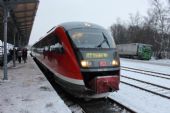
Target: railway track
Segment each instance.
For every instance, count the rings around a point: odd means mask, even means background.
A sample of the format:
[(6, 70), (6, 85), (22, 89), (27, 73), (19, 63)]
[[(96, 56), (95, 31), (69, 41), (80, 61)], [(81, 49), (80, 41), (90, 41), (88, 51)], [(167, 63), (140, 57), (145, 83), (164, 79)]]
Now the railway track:
[(162, 97), (165, 98), (170, 99), (170, 88), (162, 86), (148, 82), (147, 82), (133, 78), (121, 75), (122, 78), (121, 83), (137, 88), (151, 93)]
[(110, 98), (101, 98), (103, 99), (98, 99), (89, 101), (85, 102), (87, 101), (80, 102), (80, 106), (82, 106), (82, 107), (86, 112), (87, 113), (137, 113), (129, 107), (126, 106)]
[(72, 112), (73, 113), (137, 113), (129, 107), (126, 106), (110, 98), (94, 99), (88, 101), (86, 100), (74, 97), (64, 91), (62, 91), (58, 93), (65, 103), (70, 109)]
[(136, 113), (135, 111), (124, 105), (123, 104), (116, 101), (110, 98), (94, 99), (87, 101), (83, 99), (79, 98), (76, 98), (73, 96), (64, 91), (59, 85), (57, 85), (52, 75), (52, 72), (51, 72), (43, 67), (43, 66), (39, 64), (37, 60), (35, 60), (39, 67), (42, 71), (50, 83), (56, 91), (60, 96), (62, 99), (72, 112), (73, 113)]
[(170, 65), (170, 64), (161, 63), (157, 62), (150, 62), (141, 60), (129, 59), (125, 58), (127, 59), (123, 58), (123, 60), (133, 62), (131, 61), (139, 63), (152, 64), (156, 65), (161, 66), (169, 67)]
[(121, 66), (121, 69), (127, 71), (138, 73), (144, 74), (150, 76), (161, 78), (170, 80), (170, 74), (161, 73), (157, 72), (149, 71), (140, 69), (134, 68), (129, 67)]

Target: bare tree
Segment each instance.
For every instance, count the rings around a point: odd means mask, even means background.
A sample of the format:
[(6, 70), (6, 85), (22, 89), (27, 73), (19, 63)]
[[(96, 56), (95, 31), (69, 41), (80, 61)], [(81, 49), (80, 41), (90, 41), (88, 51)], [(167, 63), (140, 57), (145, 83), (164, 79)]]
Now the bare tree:
[(130, 14), (130, 20), (128, 30), (128, 36), (131, 40), (132, 43), (140, 43), (142, 39), (141, 31), (142, 29), (143, 23), (142, 19), (143, 21), (143, 17), (141, 16), (140, 15), (138, 11), (135, 15)]
[(130, 26), (142, 26), (143, 22), (142, 21), (143, 16), (142, 18), (140, 14), (138, 11), (135, 15), (131, 14), (129, 14), (130, 18)]
[(110, 27), (113, 38), (114, 37), (116, 44), (124, 43), (128, 43), (129, 41), (127, 35), (127, 30), (125, 24), (121, 23), (120, 17), (119, 19), (118, 17), (116, 24), (114, 24)]
[(111, 28), (112, 35), (114, 36), (116, 43), (144, 43), (153, 45), (153, 49), (156, 54), (155, 55), (159, 58), (167, 58), (167, 54), (168, 48), (170, 51), (170, 0), (168, 0), (166, 1), (166, 5), (162, 3), (161, 4), (162, 0), (151, 0), (152, 5), (150, 9), (148, 11), (148, 16), (144, 18), (145, 17), (140, 16), (138, 12), (134, 15), (130, 14), (130, 20), (128, 25), (121, 22), (120, 23), (120, 19), (118, 19), (117, 23), (112, 25), (110, 28)]
[[(170, 12), (169, 11), (168, 7), (164, 6), (160, 1), (161, 0), (152, 0), (152, 6), (153, 6), (152, 10), (150, 10), (149, 14), (150, 20), (151, 21), (149, 21), (152, 28), (155, 32), (154, 38), (155, 44), (156, 42), (159, 46), (159, 50), (158, 48), (157, 54), (160, 58), (165, 57), (166, 57), (167, 50), (169, 46), (170, 42), (170, 38), (168, 34), (170, 33), (169, 31), (170, 29), (170, 24), (168, 20), (169, 20), (168, 16)], [(159, 33), (159, 36), (156, 34)]]

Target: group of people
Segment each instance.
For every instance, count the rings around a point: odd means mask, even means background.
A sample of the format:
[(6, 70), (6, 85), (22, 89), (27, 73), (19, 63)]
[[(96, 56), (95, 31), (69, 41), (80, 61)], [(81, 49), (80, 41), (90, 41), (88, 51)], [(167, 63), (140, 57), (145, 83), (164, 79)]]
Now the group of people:
[(19, 63), (21, 63), (22, 58), (25, 64), (26, 63), (27, 57), (27, 48), (23, 48), (22, 50), (22, 48), (18, 48), (16, 51), (14, 48), (14, 50), (10, 50), (9, 51), (12, 56), (14, 55), (14, 51), (15, 50), (16, 60), (18, 60)]
[(16, 56), (19, 63), (21, 63), (21, 59), (23, 59), (24, 63), (26, 63), (27, 57), (27, 49), (25, 48), (22, 49), (18, 48), (16, 52)]

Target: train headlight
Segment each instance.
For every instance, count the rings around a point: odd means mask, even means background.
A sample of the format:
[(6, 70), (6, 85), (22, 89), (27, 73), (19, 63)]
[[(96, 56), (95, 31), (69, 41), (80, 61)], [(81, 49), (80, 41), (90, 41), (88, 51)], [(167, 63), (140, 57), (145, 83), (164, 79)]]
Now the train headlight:
[(90, 67), (92, 64), (90, 61), (86, 60), (81, 60), (81, 66), (84, 67)]
[(112, 60), (112, 66), (118, 66), (119, 64), (120, 63), (116, 60)]

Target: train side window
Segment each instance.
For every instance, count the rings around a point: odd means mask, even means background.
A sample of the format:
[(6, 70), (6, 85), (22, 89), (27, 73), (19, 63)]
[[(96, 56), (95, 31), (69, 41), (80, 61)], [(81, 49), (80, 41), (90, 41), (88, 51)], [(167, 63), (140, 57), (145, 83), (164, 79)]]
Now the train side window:
[(56, 49), (56, 52), (59, 53), (64, 53), (64, 48), (63, 47), (59, 42), (58, 45)]
[(48, 46), (45, 46), (44, 50), (47, 51), (48, 51)]
[(63, 53), (64, 51), (63, 46), (61, 45), (59, 40), (57, 36), (52, 35), (50, 38), (51, 38), (50, 49), (50, 51), (58, 53)]
[(37, 48), (37, 52), (40, 53), (44, 52), (43, 51), (43, 48)]
[(55, 44), (50, 46), (51, 51), (58, 53), (63, 53), (64, 51), (63, 47), (59, 42)]

